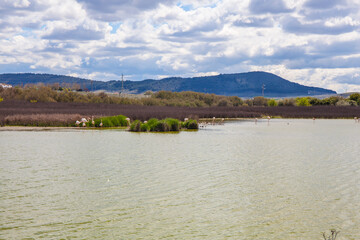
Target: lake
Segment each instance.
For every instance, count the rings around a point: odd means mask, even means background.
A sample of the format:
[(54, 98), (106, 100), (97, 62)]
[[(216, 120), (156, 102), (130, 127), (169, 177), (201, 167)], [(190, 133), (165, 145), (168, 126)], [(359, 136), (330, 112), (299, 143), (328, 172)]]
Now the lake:
[(252, 121), (239, 121), (227, 122), (223, 125), (209, 126), (196, 132), (186, 131), (178, 133), (133, 133), (121, 130), (95, 130), (63, 129), (48, 131), (0, 131), (0, 239), (220, 239), (322, 239), (322, 233), (334, 228), (340, 232), (338, 239), (360, 239), (360, 124), (352, 120), (316, 120), (272, 119), (269, 124), (265, 119), (256, 124)]

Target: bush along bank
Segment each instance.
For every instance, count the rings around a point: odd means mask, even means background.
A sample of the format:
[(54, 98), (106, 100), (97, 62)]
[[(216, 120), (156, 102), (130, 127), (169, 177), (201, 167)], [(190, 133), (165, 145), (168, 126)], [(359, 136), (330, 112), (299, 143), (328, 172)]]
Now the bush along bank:
[(114, 127), (128, 127), (130, 124), (130, 119), (127, 117), (123, 115), (118, 115), (116, 116), (112, 116), (97, 118), (95, 120), (93, 116), (90, 120), (90, 118), (81, 118), (80, 120), (76, 120), (73, 126), (78, 127), (105, 127), (109, 128)]
[(183, 129), (195, 130), (199, 128), (198, 124), (196, 120), (186, 118), (184, 122), (182, 122), (177, 119), (172, 118), (168, 118), (161, 120), (154, 118), (148, 120), (143, 122), (139, 120), (134, 120), (131, 124), (129, 118), (123, 115), (116, 115), (118, 116), (113, 116), (97, 118), (96, 119), (84, 118), (75, 122), (74, 126), (79, 127), (99, 127), (103, 128), (124, 127), (129, 127), (129, 130), (133, 132), (177, 132)]
[(171, 118), (167, 118), (162, 120), (159, 120), (155, 118), (152, 118), (147, 121), (141, 122), (140, 120), (136, 120), (131, 123), (130, 127), (130, 131), (135, 132), (176, 132), (181, 130), (182, 129), (198, 129), (198, 124), (196, 120), (189, 119), (184, 121), (185, 122), (180, 122), (179, 120)]

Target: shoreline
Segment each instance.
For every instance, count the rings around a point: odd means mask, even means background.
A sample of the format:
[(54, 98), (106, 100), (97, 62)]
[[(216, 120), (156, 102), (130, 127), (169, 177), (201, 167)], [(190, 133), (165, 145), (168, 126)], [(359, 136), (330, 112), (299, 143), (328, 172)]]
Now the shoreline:
[(122, 127), (100, 128), (96, 128), (90, 127), (92, 128), (86, 127), (69, 127), (57, 126), (59, 127), (53, 126), (49, 127), (35, 126), (2, 126), (1, 128), (0, 126), (0, 131), (43, 131), (62, 130), (73, 130), (77, 131), (84, 130), (128, 130), (127, 129), (126, 127)]
[[(43, 131), (66, 130), (72, 130), (76, 131), (85, 130), (119, 130), (124, 131), (128, 130), (128, 127), (108, 127), (110, 128), (104, 127), (101, 128), (97, 127), (75, 127), (53, 126), (46, 127), (40, 126), (0, 126), (0, 131)], [(245, 121), (255, 121), (255, 118), (224, 118), (224, 122)], [(284, 120), (288, 119), (289, 120), (314, 120), (310, 118), (288, 118), (278, 117), (274, 117), (270, 119), (276, 120), (280, 120), (280, 119)], [(354, 120), (351, 118), (316, 118), (316, 120)], [(199, 118), (199, 123), (204, 122), (210, 122), (214, 119), (210, 118), (201, 118), (200, 120)], [(221, 121), (220, 117), (215, 119), (215, 125), (218, 125), (219, 121)], [(258, 120), (266, 120), (268, 119), (264, 117), (262, 118), (258, 118)]]

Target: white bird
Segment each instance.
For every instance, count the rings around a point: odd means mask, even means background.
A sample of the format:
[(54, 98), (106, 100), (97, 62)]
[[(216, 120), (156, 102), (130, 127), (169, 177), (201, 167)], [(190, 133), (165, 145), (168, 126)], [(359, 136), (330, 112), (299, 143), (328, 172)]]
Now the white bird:
[(77, 127), (78, 126), (80, 125), (80, 121), (77, 120), (75, 123)]
[(188, 118), (184, 118), (184, 122), (188, 121)]
[(99, 125), (101, 128), (103, 126), (102, 119), (101, 122)]
[(215, 125), (215, 117), (213, 117), (212, 125)]
[(95, 123), (93, 115), (92, 118), (92, 125), (95, 126)]
[(130, 124), (130, 118), (127, 118), (125, 119), (127, 122), (128, 127)]
[(85, 127), (86, 125), (85, 121), (84, 123), (83, 121), (82, 126)]

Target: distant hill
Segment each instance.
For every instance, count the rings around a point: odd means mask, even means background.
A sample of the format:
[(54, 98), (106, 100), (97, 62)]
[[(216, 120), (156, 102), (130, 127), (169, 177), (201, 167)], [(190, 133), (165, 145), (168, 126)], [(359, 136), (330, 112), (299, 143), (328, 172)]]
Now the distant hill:
[[(215, 76), (211, 76), (187, 78), (173, 77), (157, 80), (148, 79), (141, 81), (124, 81), (124, 92), (135, 93), (142, 93), (148, 91), (155, 91), (166, 90), (175, 92), (186, 91), (191, 91), (231, 96), (247, 97), (262, 96), (262, 86), (265, 86), (264, 97), (283, 97), (331, 94), (336, 94), (336, 92), (331, 90), (314, 87), (310, 87), (291, 82), (271, 73), (263, 72), (249, 72), (247, 73), (223, 74)], [(20, 85), (41, 83), (48, 84), (58, 83), (63, 84), (67, 83), (72, 84), (77, 83), (83, 88), (91, 90), (121, 91), (122, 87), (122, 82), (118, 80), (106, 81), (93, 81), (86, 79), (60, 75), (24, 73), (22, 74), (0, 74), (0, 82), (15, 85)]]

